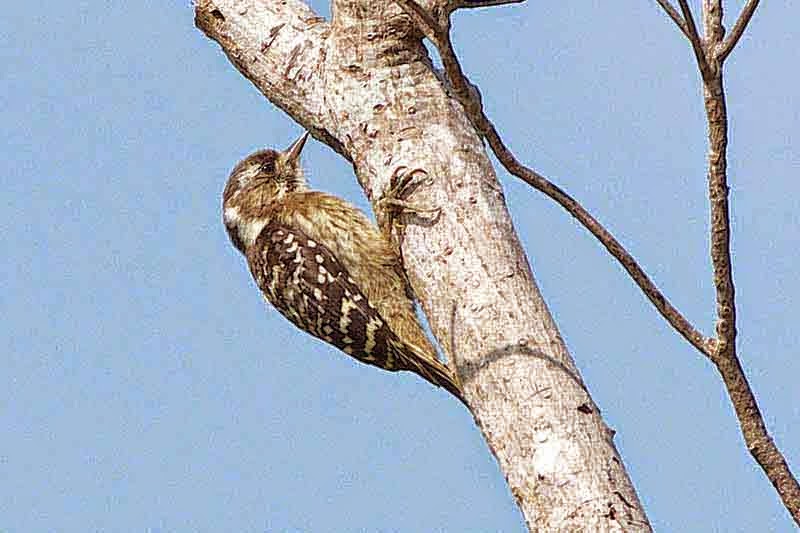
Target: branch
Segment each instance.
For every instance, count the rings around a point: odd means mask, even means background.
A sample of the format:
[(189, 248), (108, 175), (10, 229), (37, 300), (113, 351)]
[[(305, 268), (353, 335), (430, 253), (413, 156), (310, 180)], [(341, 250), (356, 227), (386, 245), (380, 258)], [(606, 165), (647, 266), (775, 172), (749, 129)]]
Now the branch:
[(485, 114), (480, 102), (470, 90), (471, 85), (464, 74), (453, 48), (448, 32), (443, 30), (414, 0), (396, 0), (397, 4), (416, 22), (418, 26), (437, 48), (454, 93), (477, 128), (486, 138), (497, 158), (509, 172), (557, 202), (601, 242), (608, 251), (623, 267), (663, 317), (690, 343), (703, 354), (711, 355), (714, 343), (697, 330), (667, 299), (651, 280), (630, 253), (615, 239), (613, 235), (578, 202), (567, 193), (538, 173), (520, 163), (505, 144), (494, 126)]
[(730, 33), (724, 40), (719, 51), (718, 56), (720, 61), (724, 61), (734, 48), (743, 34), (749, 23), (758, 5), (760, 0), (748, 0)]
[(463, 8), (476, 8), (497, 6), (524, 2), (526, 0), (452, 0), (448, 9), (452, 11)]
[[(280, 104), (296, 121), (325, 129), (351, 157), (357, 179), (375, 206), (400, 167), (419, 169), (428, 175), (406, 199), (417, 205), (447, 205), (433, 222), (407, 213), (404, 228), (396, 227), (406, 270), (436, 338), (458, 340), (450, 343), (471, 412), (486, 439), (531, 530), (603, 530), (650, 531), (649, 524), (608, 429), (588, 392), (538, 289), (507, 210), (501, 190), (482, 139), (434, 71), (420, 35), (397, 6), (371, 0), (333, 0), (330, 26), (318, 21), (312, 25), (325, 31), (302, 38), (296, 30), (320, 20), (297, 0), (203, 0), (202, 5), (212, 10), (209, 36), (217, 40), (237, 67), (272, 101)], [(259, 52), (281, 12), (287, 22), (265, 55)], [(433, 13), (443, 13), (446, 0), (436, 0)], [(453, 320), (453, 303), (458, 303), (458, 320)], [(213, 3), (223, 20), (213, 14)]]

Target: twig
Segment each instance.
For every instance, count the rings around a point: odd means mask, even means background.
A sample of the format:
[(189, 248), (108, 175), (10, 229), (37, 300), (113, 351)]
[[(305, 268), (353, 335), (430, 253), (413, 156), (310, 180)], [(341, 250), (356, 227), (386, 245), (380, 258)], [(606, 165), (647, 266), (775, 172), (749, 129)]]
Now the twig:
[(728, 35), (724, 40), (718, 53), (720, 61), (724, 61), (734, 48), (743, 34), (749, 23), (758, 5), (760, 0), (748, 0), (735, 24)]
[[(479, 132), (483, 134), (498, 159), (508, 171), (556, 201), (594, 235), (622, 265), (664, 318), (696, 348), (713, 362), (719, 371), (735, 410), (746, 445), (778, 492), (786, 508), (800, 526), (800, 488), (783, 456), (770, 437), (754, 396), (736, 354), (735, 339), (735, 308), (730, 251), (730, 228), (726, 160), (727, 138), (727, 117), (722, 80), (722, 55), (715, 57), (708, 53), (699, 35), (686, 0), (678, 0), (685, 17), (685, 24), (667, 1), (657, 0), (681, 29), (692, 44), (704, 82), (709, 130), (709, 184), (712, 220), (712, 259), (717, 297), (718, 320), (716, 329), (717, 339), (709, 339), (696, 330), (665, 298), (634, 259), (610, 233), (572, 197), (538, 173), (522, 165), (505, 145), (477, 99), (470, 90), (471, 85), (464, 74), (453, 48), (448, 29), (441, 26), (423, 9), (412, 0), (395, 0), (437, 48), (454, 93)], [(704, 22), (708, 48), (716, 46), (722, 38), (721, 13), (721, 0), (704, 0)], [(758, 2), (751, 0), (737, 23), (743, 31)], [(731, 35), (731, 48), (739, 38)]]
[(698, 33), (691, 10), (686, 0), (678, 0), (687, 28), (687, 35), (695, 55), (698, 66), (704, 81), (710, 80), (712, 75), (708, 60), (702, 40)]
[(800, 486), (768, 432), (758, 405), (739, 361), (736, 345), (736, 308), (730, 248), (730, 219), (728, 198), (727, 165), (728, 122), (723, 79), (723, 61), (743, 31), (758, 2), (749, 2), (737, 22), (739, 35), (729, 37), (731, 48), (725, 53), (722, 0), (703, 0), (703, 17), (707, 46), (705, 57), (712, 61), (713, 75), (709, 78), (704, 77), (704, 101), (708, 126), (708, 181), (711, 218), (711, 252), (716, 298), (717, 319), (716, 330), (716, 348), (710, 358), (719, 370), (736, 413), (743, 436), (748, 449), (772, 483), (796, 523), (800, 526)]
[(526, 0), (452, 0), (449, 10), (453, 10), (463, 8), (476, 8), (497, 6), (524, 2)]
[(520, 178), (555, 201), (564, 208), (598, 239), (609, 252), (623, 267), (663, 317), (689, 342), (702, 353), (709, 355), (714, 349), (713, 340), (706, 337), (695, 328), (667, 299), (651, 280), (633, 257), (612, 234), (579, 203), (567, 193), (541, 175), (521, 164), (504, 144), (494, 126), (490, 122), (486, 137), (488, 142), (498, 159), (510, 173)]
[(681, 9), (685, 23), (686, 23), (690, 41), (696, 41), (702, 47), (702, 43), (698, 33), (692, 12), (686, 0), (678, 0), (678, 3)]
[(630, 253), (614, 238), (612, 234), (579, 203), (567, 193), (538, 173), (520, 163), (504, 143), (496, 129), (485, 114), (479, 101), (471, 95), (470, 85), (463, 72), (453, 49), (448, 32), (444, 31), (427, 12), (412, 0), (396, 0), (397, 4), (409, 15), (438, 49), (454, 93), (464, 107), (472, 122), (485, 137), (498, 159), (509, 172), (545, 194), (564, 208), (598, 239), (617, 261), (621, 264), (663, 317), (689, 342), (702, 353), (710, 355), (714, 348), (713, 341), (702, 334), (673, 306), (651, 280)]
[(678, 13), (668, 0), (656, 0), (658, 3), (671, 18), (686, 37), (691, 40), (691, 37), (687, 26), (680, 14)]

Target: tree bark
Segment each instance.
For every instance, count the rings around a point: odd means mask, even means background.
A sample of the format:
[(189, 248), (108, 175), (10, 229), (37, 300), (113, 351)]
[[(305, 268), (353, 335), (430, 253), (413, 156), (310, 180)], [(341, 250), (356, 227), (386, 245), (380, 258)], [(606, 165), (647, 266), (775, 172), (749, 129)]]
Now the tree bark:
[[(411, 203), (442, 208), (439, 217), (404, 215), (405, 228), (398, 232), (405, 265), (432, 329), (462, 381), (469, 406), (532, 531), (650, 531), (649, 524), (613, 442), (613, 432), (603, 422), (539, 292), (509, 216), (502, 191), (481, 140), (457, 99), (452, 98), (432, 67), (419, 31), (397, 5), (385, 0), (333, 0), (330, 24), (297, 0), (197, 0), (196, 25), (218, 43), (238, 69), (272, 102), (353, 163), (357, 178), (374, 205), (388, 187), (392, 176), (405, 169), (417, 170), (420, 185), (408, 199)], [(446, 0), (419, 2), (433, 14), (444, 13)]]

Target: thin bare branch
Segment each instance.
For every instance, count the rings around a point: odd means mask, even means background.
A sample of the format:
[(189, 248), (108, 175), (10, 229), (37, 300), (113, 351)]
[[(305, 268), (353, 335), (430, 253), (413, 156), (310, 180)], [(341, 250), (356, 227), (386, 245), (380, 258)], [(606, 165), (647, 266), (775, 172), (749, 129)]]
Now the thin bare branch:
[[(437, 47), (454, 94), (460, 101), (476, 127), (485, 137), (498, 159), (508, 171), (551, 198), (563, 207), (596, 237), (623, 266), (665, 319), (696, 348), (713, 362), (719, 371), (732, 402), (748, 449), (777, 490), (784, 504), (800, 525), (800, 489), (783, 456), (769, 435), (756, 401), (736, 354), (735, 343), (735, 311), (730, 249), (730, 227), (727, 196), (728, 192), (726, 172), (727, 119), (722, 81), (721, 61), (715, 57), (717, 67), (712, 70), (686, 0), (679, 0), (687, 22), (687, 28), (704, 81), (709, 129), (709, 184), (712, 219), (712, 255), (718, 309), (717, 339), (705, 338), (665, 298), (634, 259), (611, 234), (574, 199), (544, 177), (521, 164), (506, 146), (475, 96), (454, 52), (448, 30), (442, 27), (412, 0), (395, 0)], [(719, 0), (705, 0), (704, 21), (710, 45), (721, 35), (721, 5)]]
[(730, 247), (730, 218), (728, 197), (729, 191), (727, 175), (728, 119), (723, 80), (723, 61), (741, 35), (759, 1), (750, 0), (745, 7), (731, 35), (724, 41), (723, 12), (723, 0), (703, 0), (703, 20), (707, 51), (705, 56), (713, 66), (710, 78), (704, 71), (704, 101), (708, 126), (708, 183), (711, 218), (710, 230), (711, 252), (716, 299), (717, 322), (715, 348), (710, 358), (719, 370), (736, 413), (743, 436), (748, 449), (772, 483), (796, 523), (800, 526), (800, 486), (768, 432), (756, 400), (739, 361), (736, 345), (736, 308)]
[(716, 297), (717, 323), (716, 327), (717, 343), (715, 354), (717, 358), (735, 357), (736, 321), (735, 291), (732, 274), (732, 265), (730, 247), (730, 218), (728, 197), (729, 189), (727, 178), (727, 158), (728, 130), (727, 111), (721, 72), (715, 78), (705, 85), (705, 105), (708, 127), (708, 167), (707, 174), (711, 217), (710, 230), (711, 252)]
[[(704, 103), (708, 128), (708, 166), (707, 173), (711, 219), (710, 228), (711, 256), (716, 294), (717, 323), (716, 328), (717, 345), (712, 358), (716, 364), (722, 359), (735, 357), (736, 321), (735, 290), (732, 275), (732, 268), (730, 248), (730, 220), (728, 196), (727, 167), (728, 122), (721, 64), (718, 58), (712, 56), (711, 60), (717, 62), (713, 77), (704, 79)], [(703, 22), (710, 49), (722, 39), (722, 0), (703, 0)], [(686, 0), (680, 0), (684, 5)]]
[(656, 0), (658, 3), (668, 15), (675, 23), (685, 36), (691, 41), (691, 36), (689, 32), (688, 28), (685, 22), (679, 13), (675, 9), (668, 0)]
[(504, 143), (496, 129), (484, 112), (481, 104), (469, 89), (471, 85), (464, 74), (453, 48), (448, 32), (441, 29), (427, 12), (412, 0), (396, 0), (402, 9), (413, 18), (423, 32), (438, 49), (454, 93), (462, 104), (476, 128), (484, 135), (497, 158), (509, 172), (557, 202), (599, 240), (614, 258), (621, 264), (663, 317), (688, 341), (701, 352), (709, 356), (713, 350), (713, 342), (697, 330), (667, 299), (651, 280), (630, 253), (615, 239), (611, 233), (578, 202), (567, 193), (538, 173), (520, 163)]
[(718, 57), (720, 61), (724, 61), (734, 48), (746, 29), (758, 5), (760, 0), (748, 0), (735, 24), (728, 35), (724, 40), (719, 51)]
[(687, 36), (694, 52), (699, 69), (704, 81), (711, 79), (712, 73), (709, 65), (707, 56), (702, 39), (699, 34), (690, 8), (686, 0), (678, 0), (687, 28)]
[(497, 6), (524, 2), (526, 0), (452, 0), (450, 7), (450, 11), (463, 8), (476, 8)]
[(757, 402), (734, 350), (729, 356), (722, 358), (712, 358), (724, 382), (726, 390), (733, 406), (748, 451), (760, 466), (776, 490), (785, 507), (799, 527), (800, 525), (800, 486), (791, 471), (783, 455), (774, 442), (767, 429)]
[(493, 124), (489, 123), (486, 138), (494, 153), (509, 172), (545, 194), (564, 208), (601, 242), (608, 251), (623, 267), (659, 312), (678, 333), (703, 354), (709, 355), (713, 351), (714, 342), (702, 334), (676, 309), (656, 286), (633, 257), (613, 235), (578, 202), (567, 193), (541, 175), (521, 164), (503, 142)]
[[(721, 61), (718, 57), (710, 56), (716, 65), (713, 77), (704, 79), (704, 103), (708, 127), (708, 164), (707, 175), (711, 218), (710, 229), (711, 256), (715, 286), (717, 318), (716, 331), (717, 344), (712, 359), (718, 365), (722, 360), (736, 357), (736, 309), (730, 246), (730, 218), (728, 197), (729, 191), (727, 176), (728, 121)], [(703, 0), (703, 22), (709, 50), (722, 40), (724, 32), (722, 25), (722, 0)]]

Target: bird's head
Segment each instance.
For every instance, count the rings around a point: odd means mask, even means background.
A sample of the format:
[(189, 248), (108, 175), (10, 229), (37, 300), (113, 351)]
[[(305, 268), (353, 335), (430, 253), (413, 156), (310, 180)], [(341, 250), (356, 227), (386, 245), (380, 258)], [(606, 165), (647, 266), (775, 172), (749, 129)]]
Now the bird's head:
[(223, 220), (230, 238), (235, 247), (244, 253), (246, 247), (252, 245), (267, 222), (266, 213), (271, 204), (282, 201), (289, 193), (306, 190), (307, 186), (299, 160), (301, 152), (309, 134), (305, 132), (283, 152), (270, 149), (258, 151), (248, 156), (237, 164), (232, 171), (223, 192)]

